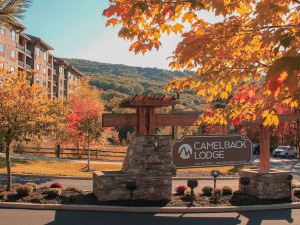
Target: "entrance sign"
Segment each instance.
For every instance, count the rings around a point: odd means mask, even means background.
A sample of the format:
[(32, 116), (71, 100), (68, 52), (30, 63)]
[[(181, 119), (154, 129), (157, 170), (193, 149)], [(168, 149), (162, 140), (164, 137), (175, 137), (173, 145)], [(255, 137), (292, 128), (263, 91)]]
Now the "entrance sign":
[(178, 168), (200, 167), (213, 166), (238, 165), (249, 164), (252, 160), (252, 144), (250, 140), (239, 135), (227, 135), (223, 136), (184, 136), (179, 140), (173, 141), (172, 148), (171, 146), (173, 164)]

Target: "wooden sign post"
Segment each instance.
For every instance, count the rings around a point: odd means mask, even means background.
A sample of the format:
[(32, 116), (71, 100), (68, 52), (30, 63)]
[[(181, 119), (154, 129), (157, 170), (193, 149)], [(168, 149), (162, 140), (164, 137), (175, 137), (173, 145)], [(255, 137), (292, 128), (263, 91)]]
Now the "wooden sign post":
[[(123, 100), (120, 104), (120, 108), (136, 108), (136, 114), (103, 114), (102, 121), (103, 127), (137, 127), (137, 136), (146, 135), (154, 135), (154, 128), (158, 126), (193, 126), (199, 117), (199, 113), (188, 113), (165, 114), (156, 114), (154, 109), (163, 107), (172, 106), (174, 103), (174, 97), (170, 96), (144, 95), (139, 95)], [(270, 127), (266, 127), (262, 126), (263, 121), (259, 119), (253, 122), (247, 122), (243, 124), (256, 124), (260, 126), (260, 172), (267, 173), (270, 171)], [(292, 121), (300, 120), (300, 114), (283, 114), (279, 116), (280, 123), (284, 123)]]

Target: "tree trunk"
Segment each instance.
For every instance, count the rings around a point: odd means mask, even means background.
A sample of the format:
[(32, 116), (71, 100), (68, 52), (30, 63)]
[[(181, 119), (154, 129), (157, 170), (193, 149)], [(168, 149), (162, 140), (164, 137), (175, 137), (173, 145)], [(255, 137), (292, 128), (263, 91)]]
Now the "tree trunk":
[(11, 143), (6, 143), (5, 146), (6, 144), (5, 148), (6, 152), (6, 158), (7, 174), (7, 191), (11, 191), (12, 187), (12, 182), (11, 167), (10, 149), (10, 147)]
[(88, 161), (87, 170), (90, 171), (90, 153), (89, 142), (88, 144)]

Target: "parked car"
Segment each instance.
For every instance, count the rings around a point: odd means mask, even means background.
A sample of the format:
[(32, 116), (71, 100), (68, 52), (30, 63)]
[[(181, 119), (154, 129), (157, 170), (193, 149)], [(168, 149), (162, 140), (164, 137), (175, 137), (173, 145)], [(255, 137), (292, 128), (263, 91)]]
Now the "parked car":
[(258, 143), (253, 143), (252, 146), (253, 155), (259, 155), (260, 149), (260, 144)]
[(273, 151), (273, 155), (275, 158), (278, 157), (287, 158), (291, 158), (291, 157), (295, 158), (297, 154), (297, 149), (295, 147), (289, 146), (280, 146)]

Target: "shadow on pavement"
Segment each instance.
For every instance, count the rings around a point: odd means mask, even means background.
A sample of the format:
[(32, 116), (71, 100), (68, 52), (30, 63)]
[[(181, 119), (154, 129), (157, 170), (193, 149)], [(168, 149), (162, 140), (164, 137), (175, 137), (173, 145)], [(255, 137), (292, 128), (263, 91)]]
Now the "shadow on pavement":
[(162, 214), (140, 213), (118, 213), (108, 212), (64, 211), (56, 211), (55, 220), (45, 225), (122, 225), (200, 225), (237, 225), (241, 224), (250, 225), (261, 225), (265, 221), (272, 221), (276, 224), (289, 223), (293, 223), (292, 212), (291, 210), (281, 210), (279, 211), (267, 211), (247, 212), (239, 214), (235, 213), (227, 213), (211, 214), (207, 213), (203, 214)]
[[(291, 209), (288, 209), (284, 210), (280, 210), (266, 211), (262, 211), (246, 212), (240, 213), (240, 216), (246, 217), (248, 220), (248, 222), (244, 225), (261, 225), (263, 221), (286, 221), (287, 223), (291, 223), (296, 222), (292, 216), (292, 211)], [(300, 224), (300, 223), (294, 223), (296, 224)], [(296, 217), (295, 220), (297, 219)]]
[(101, 212), (90, 212), (60, 211), (56, 211), (55, 220), (52, 222), (45, 225), (111, 225), (186, 225), (184, 224), (193, 225), (199, 225), (201, 222), (201, 225), (207, 224), (212, 225), (236, 225), (241, 223), (240, 219), (233, 217), (221, 217), (217, 218), (203, 217), (199, 218), (195, 217), (190, 218), (179, 216), (181, 215), (174, 217), (155, 216), (155, 214), (147, 213), (123, 213)]
[[(18, 183), (25, 184), (23, 183), (33, 182), (39, 185), (40, 185), (47, 182), (54, 180), (54, 179), (46, 177), (42, 177), (28, 176), (13, 176), (13, 183)], [(7, 181), (7, 179), (5, 175), (1, 175), (0, 178), (0, 185), (6, 185)]]

